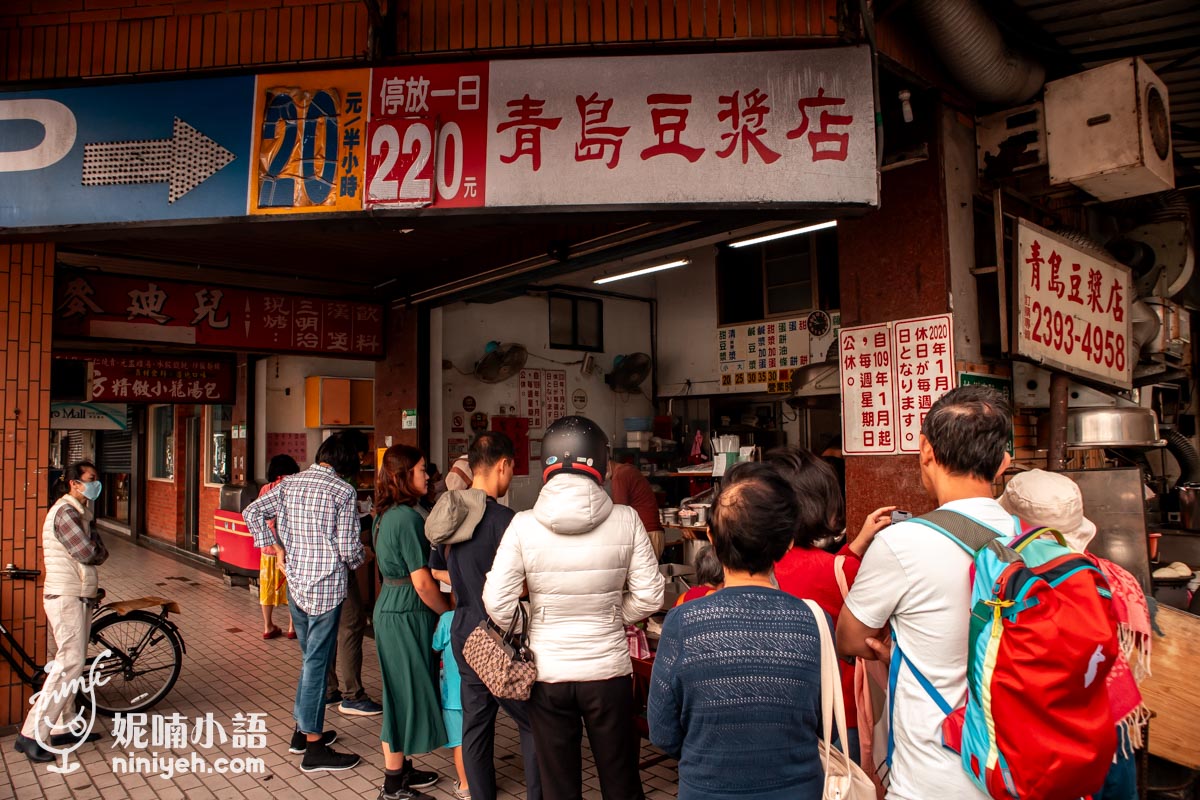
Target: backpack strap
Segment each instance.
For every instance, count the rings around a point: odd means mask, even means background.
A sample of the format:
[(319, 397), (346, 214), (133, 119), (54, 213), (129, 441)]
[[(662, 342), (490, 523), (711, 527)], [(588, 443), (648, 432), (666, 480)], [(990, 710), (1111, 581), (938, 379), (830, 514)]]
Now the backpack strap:
[(1067, 547), (1065, 540), (1060, 532), (1053, 528), (1042, 526), (1026, 530), (1017, 538), (1010, 543), (1010, 547), (1019, 553), (1027, 546), (1034, 541), (1045, 536), (1051, 536), (1062, 546)]
[(892, 662), (888, 667), (888, 766), (892, 766), (892, 754), (895, 750), (895, 721), (896, 683), (900, 678), (900, 666), (908, 667), (913, 676), (945, 716), (950, 716), (954, 710), (930, 680), (923, 675), (917, 667), (900, 648), (900, 639), (896, 638), (895, 628), (892, 627)]
[(919, 685), (935, 703), (944, 715), (949, 716), (954, 710), (936, 688), (916, 667), (904, 653), (900, 646), (893, 626), (891, 633), (894, 647), (889, 669), (888, 690), (888, 741), (887, 764), (891, 767), (894, 749), (894, 704), (899, 673), (902, 666), (907, 666)]
[(991, 542), (1001, 536), (999, 532), (963, 514), (948, 510), (939, 509), (908, 521), (923, 525), (936, 531), (947, 537), (973, 557)]

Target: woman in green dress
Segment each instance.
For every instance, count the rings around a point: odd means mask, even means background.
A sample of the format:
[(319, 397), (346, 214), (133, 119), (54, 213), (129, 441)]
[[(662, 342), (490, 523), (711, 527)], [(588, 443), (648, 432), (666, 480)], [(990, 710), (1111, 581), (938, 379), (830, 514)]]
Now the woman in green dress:
[(427, 490), (426, 462), (418, 449), (396, 444), (385, 451), (377, 478), (375, 501), (376, 523), (374, 531), (375, 555), (384, 583), (375, 607), (373, 620), (383, 685), (383, 715), (381, 741), (385, 764), (385, 782), (380, 794), (381, 800), (417, 800), (428, 797), (417, 790), (435, 784), (439, 774), (416, 770), (406, 755), (427, 753), (448, 743), (442, 717), (438, 685), (439, 659), (431, 644), (439, 615), (448, 610), (447, 602), (427, 566), (429, 546), (424, 535), (424, 520), (414, 507)]

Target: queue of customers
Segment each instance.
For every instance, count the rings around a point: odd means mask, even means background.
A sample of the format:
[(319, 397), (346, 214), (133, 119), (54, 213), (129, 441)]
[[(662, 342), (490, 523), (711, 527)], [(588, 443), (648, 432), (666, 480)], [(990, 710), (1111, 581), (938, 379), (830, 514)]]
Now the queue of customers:
[[(581, 416), (555, 421), (543, 438), (544, 485), (532, 510), (516, 513), (496, 501), (508, 493), (514, 466), (513, 444), (501, 432), (481, 432), (468, 451), (470, 487), (444, 493), (428, 515), (420, 505), (429, 487), (422, 453), (406, 445), (388, 448), (378, 474), (372, 544), (363, 548), (344, 470), (353, 470), (360, 454), (330, 438), (312, 467), (284, 481), (245, 511), (257, 543), (296, 553), (288, 596), (305, 660), (296, 696), (294, 740), (306, 771), (351, 768), (359, 758), (330, 748), (335, 733), (324, 730), (322, 695), (347, 573), (373, 554), (384, 584), (373, 618), (383, 681), (381, 750), (386, 770), (381, 800), (419, 799), (440, 776), (415, 768), (411, 756), (450, 746), (456, 763), (455, 797), (496, 798), (495, 723), (500, 708), (514, 720), (520, 735), (527, 797), (575, 800), (583, 794), (582, 735), (586, 731), (605, 800), (642, 799), (634, 686), (625, 626), (644, 620), (662, 607), (664, 585), (653, 544), (638, 513), (607, 494), (609, 442), (599, 427)], [(839, 479), (826, 460), (790, 447), (730, 471), (713, 506), (705, 587), (667, 614), (655, 656), (646, 712), (650, 741), (678, 761), (680, 799), (821, 797), (827, 774), (818, 749), (822, 725), (820, 628), (831, 624), (841, 656), (839, 682), (851, 722), (841, 748), (887, 784), (886, 797), (900, 800), (987, 798), (986, 777), (970, 774), (942, 738), (947, 709), (967, 703), (972, 554), (918, 521), (891, 523), (891, 506), (872, 511), (853, 540), (834, 554), (817, 546), (845, 527)], [(922, 484), (941, 508), (982, 524), (1004, 542), (1018, 512), (1031, 525), (1056, 525), (1079, 553), (1095, 532), (1069, 479), (1040, 472), (1017, 477), (998, 502), (992, 487), (1009, 465), (1010, 413), (1002, 397), (983, 387), (962, 387), (942, 396), (924, 419), (919, 465)], [(1127, 665), (1130, 679), (1114, 681), (1103, 664), (1121, 748), (1091, 755), (1096, 766), (1076, 796), (1125, 800), (1134, 796), (1131, 755), (1145, 713), (1135, 681), (1147, 672), (1149, 639), (1145, 600), (1119, 567), (1089, 556), (1112, 590), (1123, 650), (1111, 660)], [(536, 656), (537, 678), (526, 701), (496, 698), (462, 655), (468, 635), (485, 620), (504, 630), (526, 603), (528, 645)], [(862, 676), (852, 664), (886, 669), (894, 657), (909, 668), (891, 668), (887, 743), (878, 741)], [(452, 587), (452, 603), (439, 589), (439, 581)]]

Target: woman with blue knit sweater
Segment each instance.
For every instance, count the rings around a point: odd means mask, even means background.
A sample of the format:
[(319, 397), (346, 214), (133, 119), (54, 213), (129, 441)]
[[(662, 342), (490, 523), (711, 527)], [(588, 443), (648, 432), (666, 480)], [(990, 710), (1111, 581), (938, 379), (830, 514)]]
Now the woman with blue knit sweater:
[(670, 611), (666, 618), (655, 660), (647, 712), (651, 741), (679, 761), (679, 800), (723, 800), (727, 799), (784, 800), (821, 797), (824, 775), (818, 752), (821, 695), (819, 630), (811, 610), (801, 601), (772, 586), (772, 567), (792, 545), (798, 509), (794, 490), (772, 466), (761, 463), (738, 464), (729, 474), (713, 509), (711, 528), (714, 549), (726, 572), (723, 589)]

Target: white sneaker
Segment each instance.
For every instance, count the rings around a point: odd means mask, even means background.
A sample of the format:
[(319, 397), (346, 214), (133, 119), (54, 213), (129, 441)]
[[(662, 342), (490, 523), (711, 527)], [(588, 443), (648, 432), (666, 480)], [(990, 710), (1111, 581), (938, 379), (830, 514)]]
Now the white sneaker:
[(463, 789), (459, 781), (455, 780), (454, 783), (453, 796), (458, 800), (471, 800), (471, 795), (469, 789)]

